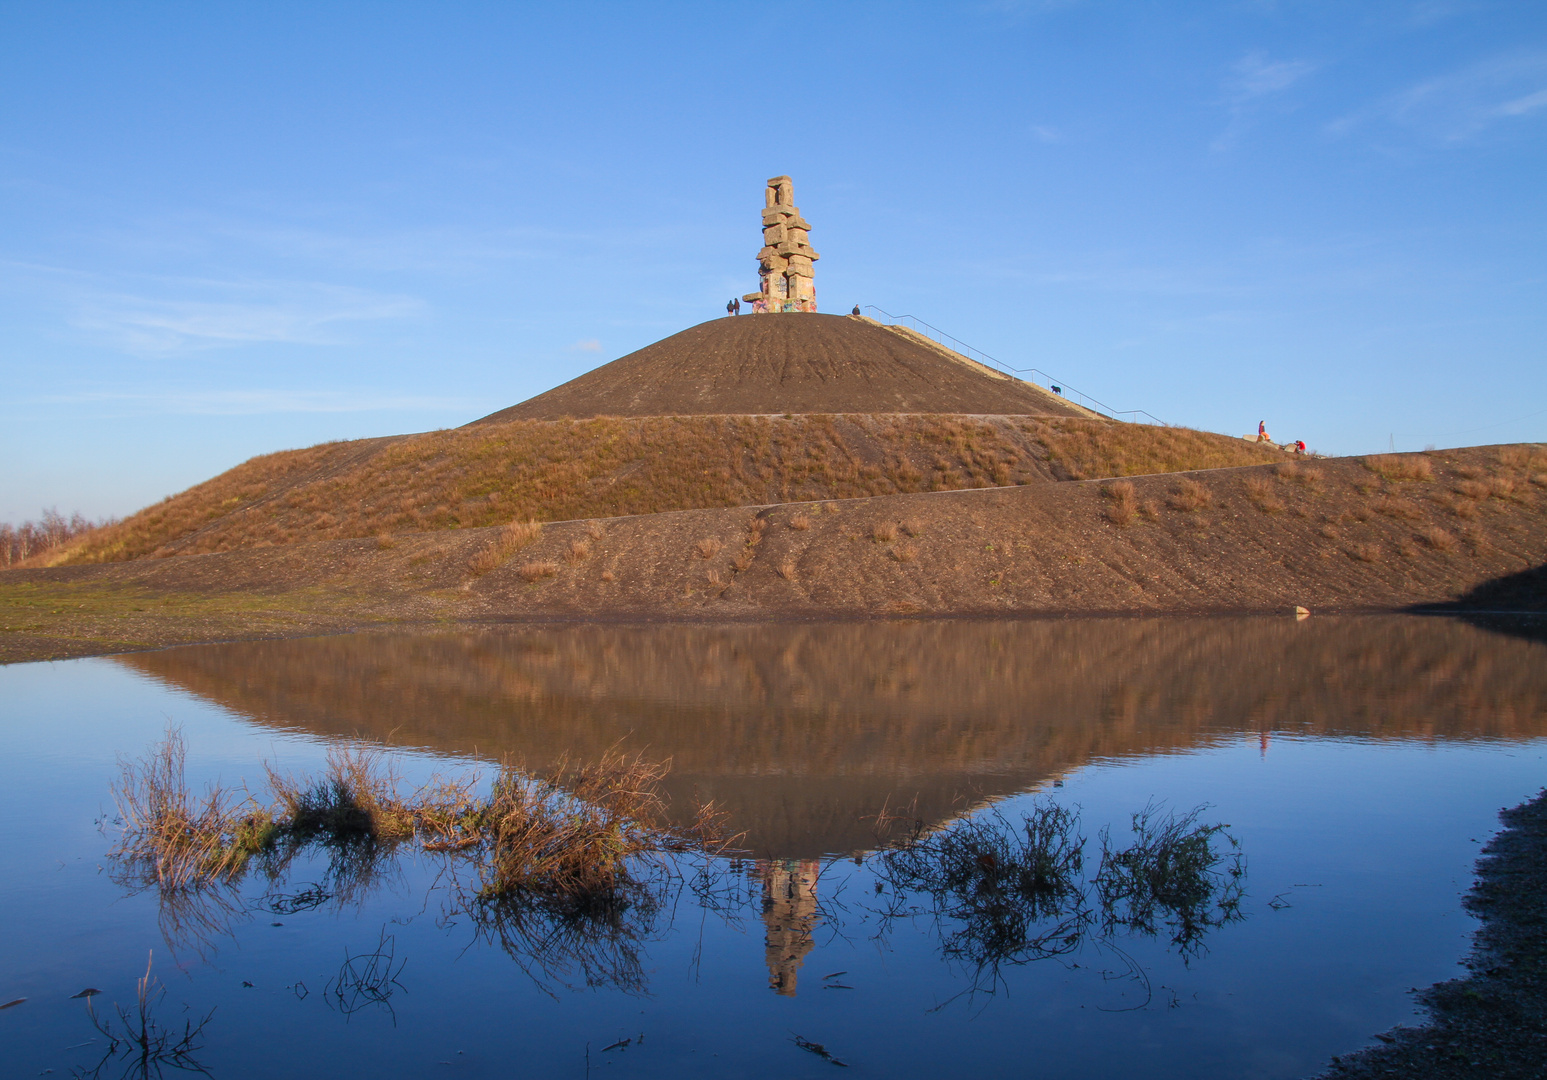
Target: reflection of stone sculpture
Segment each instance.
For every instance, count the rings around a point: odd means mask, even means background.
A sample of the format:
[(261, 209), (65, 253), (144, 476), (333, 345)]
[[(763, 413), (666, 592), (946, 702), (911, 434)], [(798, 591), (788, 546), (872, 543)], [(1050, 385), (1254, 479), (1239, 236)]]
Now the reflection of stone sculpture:
[(753, 304), (754, 313), (777, 312), (817, 312), (814, 285), (814, 262), (820, 257), (810, 246), (808, 234), (810, 227), (793, 202), (793, 184), (790, 176), (779, 176), (768, 180), (763, 213), (764, 245), (758, 254), (761, 292), (745, 294), (743, 300)]
[(812, 936), (817, 922), (815, 889), (821, 863), (816, 860), (783, 860), (763, 863), (760, 867), (764, 890), (763, 917), (765, 924), (765, 957), (769, 972), (769, 985), (777, 993), (784, 996), (795, 996), (798, 970), (814, 945)]

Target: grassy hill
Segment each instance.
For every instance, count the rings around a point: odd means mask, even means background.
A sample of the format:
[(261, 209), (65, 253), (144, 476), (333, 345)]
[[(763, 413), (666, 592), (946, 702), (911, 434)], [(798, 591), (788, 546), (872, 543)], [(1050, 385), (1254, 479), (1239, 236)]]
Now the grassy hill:
[(1280, 451), (1201, 431), (1062, 417), (873, 414), (869, 415), (673, 416), (489, 423), (417, 435), (342, 442), (260, 456), (51, 553), (47, 565), (117, 561), (334, 539), (486, 526), (517, 520), (553, 521), (656, 513), (665, 511), (1005, 486), (1257, 464), (1283, 459)]

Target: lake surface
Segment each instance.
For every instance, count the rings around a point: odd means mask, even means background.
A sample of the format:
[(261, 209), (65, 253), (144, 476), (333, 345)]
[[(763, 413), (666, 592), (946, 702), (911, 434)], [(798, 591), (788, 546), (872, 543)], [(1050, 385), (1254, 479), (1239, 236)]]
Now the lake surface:
[[(253, 642), (0, 668), (0, 812), (11, 827), (0, 853), (0, 1002), (27, 999), (0, 1012), (0, 1074), (22, 1076), (91, 1070), (109, 1047), (75, 993), (92, 986), (97, 1017), (132, 1001), (149, 957), (164, 991), (155, 1015), (178, 1028), (211, 1012), (194, 1058), (214, 1076), (829, 1076), (841, 1060), (853, 1076), (1298, 1077), (1414, 1015), (1408, 990), (1456, 974), (1474, 924), (1460, 908), (1478, 849), (1497, 829), (1496, 811), (1534, 795), (1547, 780), (1547, 647), (1530, 637), (1441, 618), (1319, 617), (720, 626), (564, 626)], [(546, 921), (492, 927), (471, 916), (451, 858), (407, 849), (365, 868), (310, 851), (279, 875), (179, 905), (131, 884), (107, 855), (117, 838), (111, 789), (121, 758), (143, 755), (172, 724), (182, 728), (191, 782), (261, 787), (264, 762), (295, 773), (320, 773), (328, 747), (353, 738), (384, 746), (408, 778), (482, 770), (509, 756), (538, 772), (621, 748), (673, 760), (665, 788), (681, 813), (695, 797), (719, 801), (745, 849), (737, 858), (676, 857), (646, 867), (640, 902), (603, 926)], [(1007, 946), (967, 892), (931, 893), (884, 851), (901, 829), (939, 838), (977, 827), (1007, 830), (1053, 805), (1079, 814), (1088, 896), (1104, 829), (1115, 849), (1130, 841), (1132, 814), (1201, 811), (1236, 841), (1214, 882), (1236, 899), (1182, 934), (1164, 912), (1147, 927), (1099, 919), (1095, 902), (1062, 932), (1069, 911), (1040, 914)]]

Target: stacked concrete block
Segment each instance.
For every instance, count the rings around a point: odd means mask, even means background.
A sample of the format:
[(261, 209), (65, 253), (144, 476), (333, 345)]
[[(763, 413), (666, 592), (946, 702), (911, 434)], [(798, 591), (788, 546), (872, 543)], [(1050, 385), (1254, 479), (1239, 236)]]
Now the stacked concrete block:
[(778, 176), (767, 181), (763, 214), (764, 245), (758, 254), (761, 292), (743, 296), (744, 301), (752, 304), (754, 313), (777, 312), (817, 312), (814, 284), (814, 262), (820, 257), (809, 244), (809, 225), (793, 202), (793, 182), (789, 176)]

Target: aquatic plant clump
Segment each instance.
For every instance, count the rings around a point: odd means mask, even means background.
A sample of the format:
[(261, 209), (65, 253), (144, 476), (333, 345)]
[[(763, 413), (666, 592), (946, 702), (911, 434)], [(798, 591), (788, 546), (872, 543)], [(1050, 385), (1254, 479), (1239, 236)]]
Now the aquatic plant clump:
[(210, 787), (201, 801), (190, 794), (184, 779), (185, 748), (179, 731), (170, 728), (164, 740), (142, 760), (121, 762), (121, 779), (112, 791), (126, 830), (114, 854), (139, 870), (146, 880), (167, 889), (179, 889), (218, 879), (232, 879), (241, 875), (251, 858), (269, 846), (277, 833), (273, 816), (248, 798), (239, 801), (222, 789)]
[(501, 767), (486, 798), (477, 796), (477, 778), (436, 778), (407, 794), (380, 750), (355, 744), (330, 748), (323, 777), (302, 780), (265, 767), (273, 798), (271, 806), (212, 787), (201, 802), (189, 794), (184, 776), (185, 747), (179, 730), (171, 730), (143, 759), (125, 762), (114, 792), (125, 827), (113, 857), (132, 884), (159, 887), (164, 897), (217, 884), (233, 885), (258, 857), (272, 878), (309, 843), (333, 850), (331, 893), (370, 880), (378, 860), (398, 844), (416, 841), (423, 850), (469, 856), (478, 868), (481, 897), (493, 899), (523, 894), (595, 897), (628, 883), (631, 862), (654, 851), (720, 850), (733, 841), (720, 835), (723, 817), (710, 803), (697, 806), (688, 827), (669, 826), (659, 785), (670, 765), (614, 752), (583, 768), (563, 764), (547, 776), (532, 776), (510, 762)]

